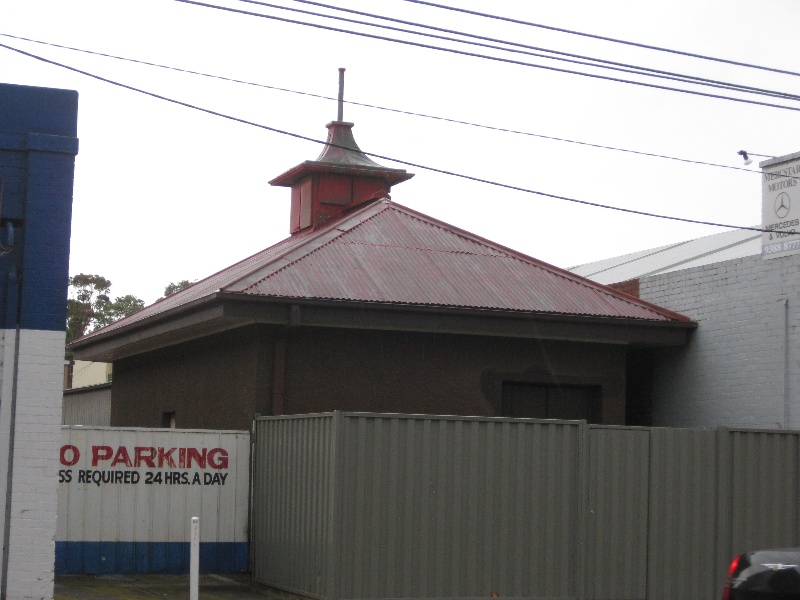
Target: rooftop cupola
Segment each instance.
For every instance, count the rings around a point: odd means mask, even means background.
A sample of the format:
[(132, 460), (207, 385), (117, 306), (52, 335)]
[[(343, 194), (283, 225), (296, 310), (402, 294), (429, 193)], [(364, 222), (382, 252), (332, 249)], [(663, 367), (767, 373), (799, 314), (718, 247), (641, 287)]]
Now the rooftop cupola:
[(317, 160), (303, 162), (270, 181), (271, 185), (288, 187), (292, 189), (290, 224), (290, 232), (294, 234), (307, 229), (317, 229), (341, 217), (353, 209), (371, 201), (388, 198), (391, 186), (414, 176), (403, 169), (386, 168), (376, 163), (360, 150), (354, 139), (352, 131), (353, 123), (343, 121), (343, 103), (344, 69), (339, 68), (338, 119), (327, 124), (328, 134), (326, 143)]

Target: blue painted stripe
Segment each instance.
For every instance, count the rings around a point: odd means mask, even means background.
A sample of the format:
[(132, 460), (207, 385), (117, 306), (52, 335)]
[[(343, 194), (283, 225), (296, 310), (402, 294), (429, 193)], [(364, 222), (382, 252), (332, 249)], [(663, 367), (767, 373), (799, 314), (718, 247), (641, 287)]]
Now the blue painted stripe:
[(77, 138), (58, 135), (52, 135), (32, 133), (24, 134), (10, 134), (0, 132), (0, 150), (17, 151), (37, 151), (52, 152), (75, 155), (78, 154), (79, 141)]
[[(60, 574), (106, 574), (129, 573), (189, 573), (189, 542), (56, 542), (55, 553), (55, 573)], [(224, 573), (248, 571), (248, 544), (244, 542), (205, 542), (200, 544), (200, 568), (202, 572)]]

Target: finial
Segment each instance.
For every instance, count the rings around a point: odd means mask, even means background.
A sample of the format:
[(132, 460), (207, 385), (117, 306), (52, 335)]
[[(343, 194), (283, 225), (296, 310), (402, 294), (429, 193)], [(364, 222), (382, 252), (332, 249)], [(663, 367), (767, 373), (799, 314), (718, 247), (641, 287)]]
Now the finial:
[(338, 106), (338, 116), (337, 121), (342, 122), (343, 120), (343, 108), (344, 82), (344, 78), (345, 68), (339, 68), (339, 83)]

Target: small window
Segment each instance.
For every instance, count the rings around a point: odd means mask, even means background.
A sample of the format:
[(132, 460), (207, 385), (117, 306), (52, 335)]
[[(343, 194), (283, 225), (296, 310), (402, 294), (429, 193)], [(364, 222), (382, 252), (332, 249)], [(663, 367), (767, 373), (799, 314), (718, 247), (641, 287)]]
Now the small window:
[(176, 428), (176, 416), (174, 411), (172, 412), (166, 412), (162, 413), (162, 428), (169, 428), (173, 429)]

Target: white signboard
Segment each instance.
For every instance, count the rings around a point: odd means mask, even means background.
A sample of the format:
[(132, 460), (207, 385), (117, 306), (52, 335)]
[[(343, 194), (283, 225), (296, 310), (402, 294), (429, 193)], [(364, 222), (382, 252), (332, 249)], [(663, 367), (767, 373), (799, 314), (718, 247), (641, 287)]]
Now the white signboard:
[(791, 155), (781, 159), (763, 162), (762, 183), (762, 227), (770, 231), (762, 233), (762, 258), (773, 258), (800, 253), (800, 155)]
[(106, 427), (63, 427), (59, 454), (57, 535), (56, 540), (56, 573), (188, 572), (191, 517), (201, 519), (200, 564), (202, 570), (216, 573), (247, 570), (248, 547), (250, 432), (110, 428)]

